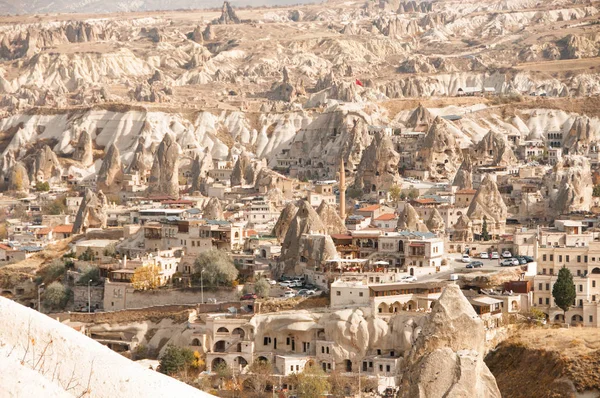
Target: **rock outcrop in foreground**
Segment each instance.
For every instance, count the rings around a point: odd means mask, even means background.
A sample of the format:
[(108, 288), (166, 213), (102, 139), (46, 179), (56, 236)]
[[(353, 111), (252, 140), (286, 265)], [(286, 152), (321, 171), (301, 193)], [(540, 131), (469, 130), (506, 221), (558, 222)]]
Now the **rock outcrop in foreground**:
[(68, 326), (61, 323), (45, 315), (0, 296), (0, 311), (3, 321), (0, 325), (0, 367), (2, 386), (0, 395), (10, 397), (33, 396), (46, 398), (69, 397), (182, 396), (189, 397), (213, 397), (211, 395), (157, 372), (144, 368)]
[(404, 398), (438, 398), (480, 397), (493, 398), (501, 396), (494, 377), (484, 362), (484, 354), (485, 332), (483, 323), (457, 285), (448, 285), (434, 306), (404, 364), (399, 397)]

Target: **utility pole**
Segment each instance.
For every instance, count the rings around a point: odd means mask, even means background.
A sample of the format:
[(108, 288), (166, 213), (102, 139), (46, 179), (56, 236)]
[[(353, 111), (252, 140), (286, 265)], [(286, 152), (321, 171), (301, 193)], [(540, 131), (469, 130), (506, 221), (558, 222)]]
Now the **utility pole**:
[(40, 292), (41, 288), (46, 284), (42, 283), (38, 286), (37, 292), (38, 294), (38, 312), (42, 313), (41, 308)]
[(88, 282), (88, 313), (91, 313), (91, 284), (92, 280), (90, 279)]

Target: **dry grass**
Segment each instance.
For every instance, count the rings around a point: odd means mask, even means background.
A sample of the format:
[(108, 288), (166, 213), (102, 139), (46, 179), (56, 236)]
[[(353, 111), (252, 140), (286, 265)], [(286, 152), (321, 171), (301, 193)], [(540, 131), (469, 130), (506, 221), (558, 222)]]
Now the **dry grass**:
[(518, 332), (513, 338), (514, 342), (525, 346), (529, 348), (543, 348), (550, 351), (556, 351), (567, 357), (574, 357), (587, 355), (596, 350), (600, 350), (600, 329), (595, 328), (573, 327), (568, 329), (545, 329), (539, 328), (525, 329)]

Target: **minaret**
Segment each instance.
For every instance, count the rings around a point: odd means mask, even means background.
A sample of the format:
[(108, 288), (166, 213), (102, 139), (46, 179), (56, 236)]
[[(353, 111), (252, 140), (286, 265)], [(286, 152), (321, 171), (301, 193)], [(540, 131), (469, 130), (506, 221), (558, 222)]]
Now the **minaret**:
[(340, 169), (339, 174), (340, 172), (339, 183), (339, 198), (340, 204), (339, 202), (340, 216), (343, 222), (344, 221), (345, 221), (346, 216), (345, 205), (345, 177), (344, 162), (342, 158), (340, 164)]

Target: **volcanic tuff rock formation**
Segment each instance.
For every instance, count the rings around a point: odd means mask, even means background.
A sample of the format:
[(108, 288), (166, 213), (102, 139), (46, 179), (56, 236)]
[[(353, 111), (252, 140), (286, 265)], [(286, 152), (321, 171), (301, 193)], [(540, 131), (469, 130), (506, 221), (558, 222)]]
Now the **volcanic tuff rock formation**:
[(327, 233), (331, 235), (334, 234), (342, 234), (348, 232), (344, 222), (341, 218), (335, 206), (329, 204), (324, 200), (323, 200), (317, 210), (317, 213), (322, 222), (324, 223), (327, 229)]
[(435, 207), (426, 223), (426, 227), (432, 232), (437, 234), (441, 234), (445, 232), (445, 223), (438, 210)]
[(398, 164), (400, 160), (400, 155), (395, 151), (393, 142), (390, 137), (383, 132), (377, 132), (370, 144), (365, 150), (357, 169), (354, 187), (364, 192), (375, 192), (386, 191), (400, 182), (400, 178), (398, 170)]
[(180, 146), (174, 139), (171, 134), (167, 133), (158, 147), (148, 182), (148, 188), (147, 192), (150, 194), (167, 195), (174, 197), (179, 197), (179, 168)]
[(84, 130), (80, 135), (77, 145), (73, 154), (73, 159), (80, 162), (84, 166), (90, 166), (93, 162), (93, 148), (91, 135), (86, 131)]
[(468, 242), (472, 242), (474, 238), (473, 233), (473, 224), (466, 214), (462, 214), (454, 225), (453, 229), (454, 229), (452, 240), (455, 241)]
[(436, 398), (446, 397), (450, 398), (473, 397), (500, 398), (501, 396), (494, 377), (484, 362), (485, 348), (485, 331), (483, 322), (461, 291), (458, 285), (450, 284), (444, 290), (425, 321), (421, 332), (401, 368), (402, 376), (399, 398)]
[(257, 174), (253, 166), (252, 159), (248, 152), (244, 151), (238, 158), (236, 162), (232, 171), (231, 178), (231, 186), (248, 185), (254, 185)]
[(414, 128), (421, 125), (429, 126), (433, 121), (434, 117), (429, 110), (425, 108), (422, 104), (418, 104), (420, 105), (414, 110), (409, 118), (406, 123), (406, 127)]
[(298, 210), (298, 206), (294, 202), (290, 202), (286, 204), (275, 225), (271, 234), (277, 237), (277, 239), (281, 242), (283, 241), (286, 235), (289, 228), (296, 216)]
[(597, 138), (593, 133), (593, 127), (590, 118), (586, 116), (578, 116), (573, 123), (563, 140), (562, 146), (563, 150), (567, 149), (569, 154), (574, 154), (587, 155), (592, 144), (596, 142)]
[(550, 207), (558, 214), (563, 214), (578, 211), (589, 211), (591, 206), (593, 187), (589, 160), (582, 156), (574, 155), (564, 156), (562, 161), (555, 166), (554, 172), (551, 176), (554, 185), (558, 185), (558, 189), (550, 191)]
[(240, 19), (239, 19), (228, 1), (225, 1), (223, 4), (221, 16), (216, 20), (212, 23), (219, 24), (237, 24), (241, 23)]
[(98, 178), (97, 182), (100, 189), (108, 191), (119, 190), (123, 179), (123, 170), (121, 160), (120, 153), (116, 145), (113, 143), (108, 148), (106, 152), (99, 172), (98, 173)]
[(90, 228), (106, 228), (107, 222), (107, 213), (106, 215), (107, 201), (106, 197), (101, 190), (96, 195), (92, 190), (87, 188), (84, 194), (83, 199), (77, 213), (73, 227), (73, 233), (78, 234), (84, 232)]
[(517, 159), (503, 134), (490, 130), (479, 143), (477, 143), (473, 149), (473, 158), (480, 164), (494, 166), (510, 166), (517, 163)]
[(207, 203), (203, 209), (203, 219), (210, 220), (222, 220), (224, 219), (222, 206), (220, 201), (217, 197), (212, 197)]
[(8, 189), (14, 191), (28, 191), (30, 182), (26, 167), (20, 162), (16, 162), (10, 171), (8, 175)]
[(47, 181), (55, 177), (59, 177), (62, 169), (57, 156), (48, 145), (44, 145), (42, 149), (36, 154), (33, 164), (31, 179), (35, 181)]
[(487, 223), (487, 230), (490, 235), (496, 235), (503, 234), (506, 226), (507, 208), (495, 182), (489, 174), (486, 174), (483, 179), (467, 211), (467, 215), (472, 222), (473, 230), (474, 234), (481, 234), (484, 218)]
[(460, 146), (455, 137), (449, 128), (448, 122), (440, 117), (436, 117), (427, 134), (424, 140), (423, 146), (419, 154), (424, 160), (424, 165), (429, 171), (431, 177), (449, 178), (453, 178), (457, 169), (457, 165), (461, 163), (462, 159), (462, 152)]
[(298, 90), (291, 83), (287, 67), (284, 67), (282, 73), (282, 81), (273, 85), (272, 90), (271, 99), (278, 101), (293, 102), (296, 98), (298, 94)]
[(470, 155), (467, 154), (455, 176), (452, 185), (457, 186), (459, 190), (466, 189), (473, 189), (472, 163)]
[(149, 169), (148, 162), (149, 155), (147, 150), (145, 146), (145, 139), (142, 137), (140, 137), (131, 161), (127, 170), (128, 173), (132, 173), (137, 172), (143, 177)]
[[(280, 272), (286, 274), (291, 273), (296, 274), (300, 270), (296, 269), (300, 259), (301, 239), (306, 234), (314, 234), (325, 235), (327, 232), (327, 228), (310, 204), (306, 201), (302, 200), (299, 205), (298, 209), (287, 230), (282, 245), (280, 261)], [(330, 248), (329, 242), (323, 241), (318, 241), (322, 243), (314, 243), (313, 246), (322, 250)], [(311, 255), (315, 258), (322, 257), (323, 252), (316, 252)], [(334, 252), (329, 254), (334, 255), (335, 251), (334, 245)], [(308, 240), (306, 244), (311, 245)]]
[(397, 224), (397, 228), (402, 231), (407, 231), (428, 232), (427, 226), (421, 221), (417, 212), (409, 202), (405, 203), (403, 211), (400, 214)]

